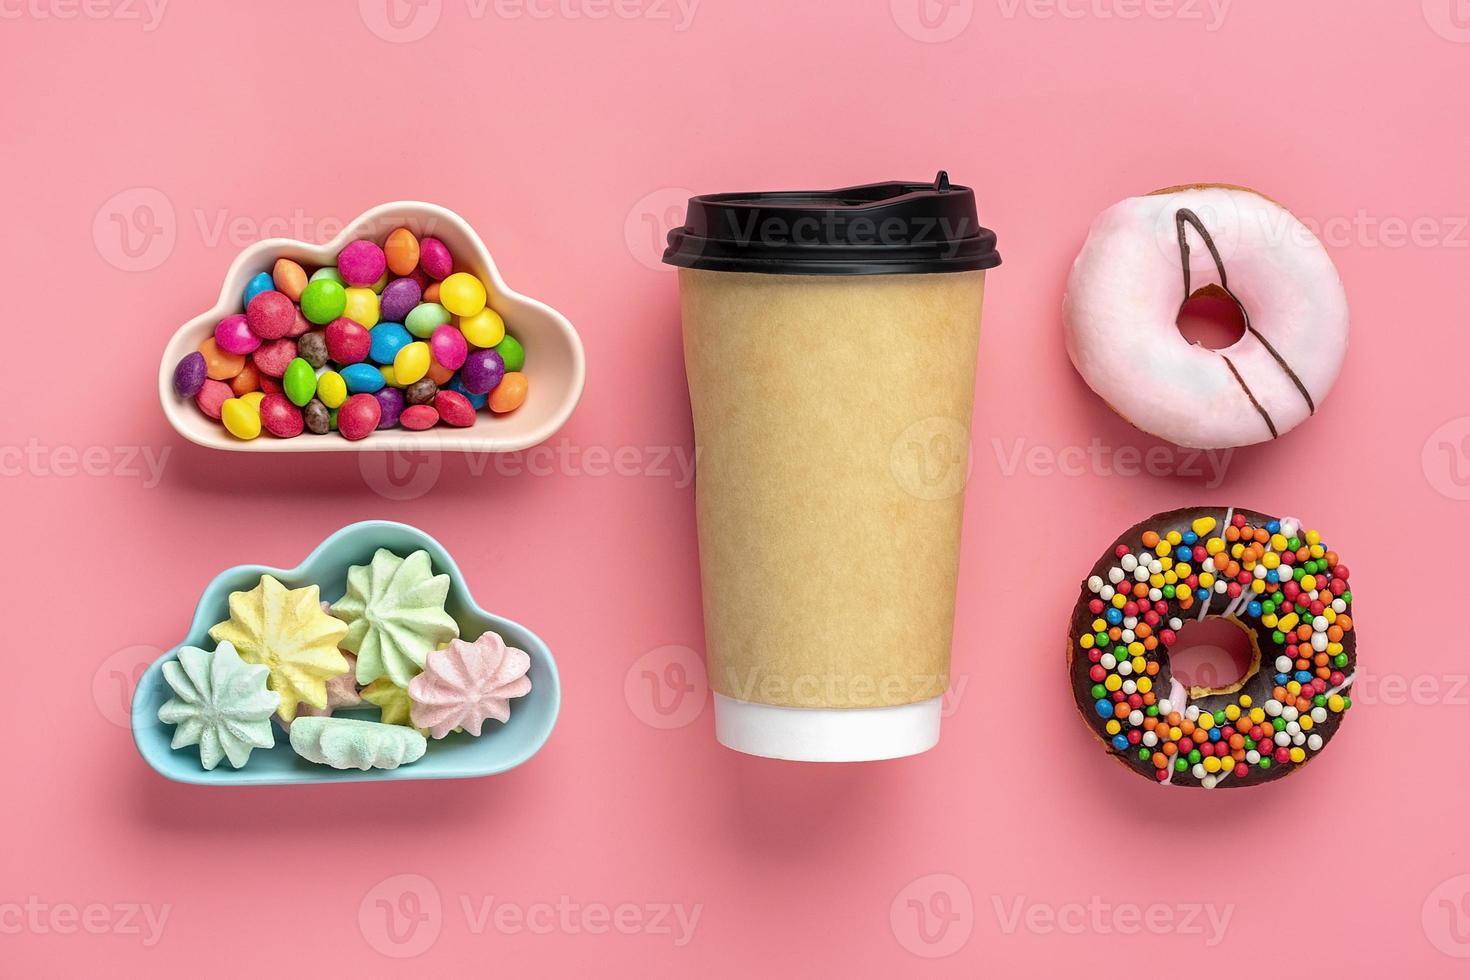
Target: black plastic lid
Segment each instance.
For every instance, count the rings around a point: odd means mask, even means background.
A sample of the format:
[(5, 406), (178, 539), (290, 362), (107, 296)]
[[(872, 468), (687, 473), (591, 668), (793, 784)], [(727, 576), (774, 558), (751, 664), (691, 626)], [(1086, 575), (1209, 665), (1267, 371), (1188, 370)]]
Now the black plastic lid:
[(941, 170), (933, 183), (886, 182), (831, 190), (710, 194), (689, 199), (685, 225), (669, 231), (664, 263), (702, 270), (798, 275), (859, 275), (954, 272), (988, 269), (1001, 264), (994, 232), (979, 225), (974, 192), (968, 187), (950, 184), (947, 173)]

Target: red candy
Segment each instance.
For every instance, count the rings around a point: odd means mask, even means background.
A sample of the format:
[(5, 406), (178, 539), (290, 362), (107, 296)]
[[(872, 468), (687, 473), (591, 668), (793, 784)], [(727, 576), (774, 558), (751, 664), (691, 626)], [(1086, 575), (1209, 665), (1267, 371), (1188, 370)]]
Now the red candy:
[(360, 393), (348, 398), (339, 409), (337, 420), (339, 433), (351, 442), (365, 438), (376, 429), (381, 417), (381, 404), (372, 394)]
[(435, 395), (434, 406), (438, 415), (447, 425), (455, 427), (467, 427), (474, 424), (476, 411), (467, 398), (457, 392), (442, 389)]
[(297, 345), (294, 340), (282, 337), (264, 344), (253, 353), (252, 359), (262, 375), (267, 375), (273, 378), (281, 378), (290, 362), (297, 356)]
[(439, 420), (439, 414), (433, 406), (426, 404), (418, 404), (404, 409), (399, 418), (400, 423), (405, 429), (414, 430), (426, 430), (436, 425)]
[(325, 339), (329, 357), (343, 366), (364, 361), (368, 356), (371, 346), (371, 337), (369, 331), (360, 324), (346, 317), (339, 317), (325, 327)]
[(195, 397), (196, 403), (202, 412), (211, 419), (217, 420), (221, 419), (221, 407), (226, 400), (235, 396), (229, 385), (222, 381), (207, 379)]
[(249, 328), (254, 334), (264, 340), (274, 340), (287, 336), (295, 324), (298, 309), (285, 294), (275, 290), (267, 290), (255, 295), (247, 308), (246, 317)]
[(282, 393), (268, 394), (259, 405), (262, 427), (272, 435), (283, 438), (289, 438), (300, 434), (304, 428), (304, 419), (301, 411)]

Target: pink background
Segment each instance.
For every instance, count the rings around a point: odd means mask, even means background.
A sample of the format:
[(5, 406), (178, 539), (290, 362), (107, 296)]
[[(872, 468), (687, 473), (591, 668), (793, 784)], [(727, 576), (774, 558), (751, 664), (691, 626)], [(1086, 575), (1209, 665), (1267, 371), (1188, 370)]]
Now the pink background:
[[(169, 3), (154, 25), (142, 4), (19, 0), (0, 6), (6, 162), (3, 482), (7, 530), (6, 804), (0, 812), (0, 960), (7, 974), (76, 972), (86, 963), (137, 974), (486, 970), (499, 975), (809, 973), (1041, 976), (1165, 963), (1176, 971), (1452, 975), (1470, 952), (1470, 891), (1461, 736), (1470, 712), (1455, 558), (1470, 548), (1470, 403), (1465, 395), (1470, 28), (1462, 3), (1233, 2), (1220, 11), (1203, 0), (961, 0), (917, 18), (917, 0), (809, 3), (703, 0), (688, 22), (661, 1), (627, 0), (608, 18), (597, 0), (509, 3), (384, 2)], [(717, 747), (704, 694), (648, 684), (693, 677), (702, 645), (691, 491), (663, 456), (692, 444), (677, 333), (675, 277), (655, 265), (655, 243), (688, 192), (929, 178), (940, 165), (976, 189), (1006, 260), (991, 278), (983, 338), (955, 656), (956, 694), (940, 748), (912, 761), (826, 768), (748, 759)], [(134, 753), (120, 680), (178, 640), (207, 581), (243, 560), (292, 565), (337, 526), (379, 516), (418, 524), (453, 549), (480, 601), (539, 630), (558, 656), (566, 687), (561, 724), (543, 753), (516, 773), (476, 782), (212, 791), (163, 782)], [(395, 484), (382, 457), (293, 459), (212, 454), (181, 443), (164, 425), (152, 388), (158, 350), (177, 324), (209, 304), (236, 248), (261, 233), (323, 238), (367, 206), (403, 196), (445, 203), (480, 229), (511, 284), (564, 310), (585, 339), (590, 370), (582, 407), (540, 460), (403, 462)], [(1350, 723), (1315, 766), (1260, 791), (1207, 795), (1158, 789), (1109, 762), (1073, 712), (1061, 670), (1063, 627), (1079, 575), (1114, 533), (1148, 512), (1201, 501), (1303, 515), (1354, 568), (1364, 677)], [(1156, 445), (1105, 411), (1067, 364), (1058, 316), (1063, 278), (1093, 214), (1122, 196), (1210, 178), (1260, 187), (1325, 232), (1353, 303), (1353, 352), (1321, 415), (1277, 443), (1234, 454), (1223, 487), (1171, 452), (1163, 476), (1128, 471), (1126, 453)], [(1055, 472), (1045, 461), (1097, 439), (1107, 463)], [(168, 912), (161, 935), (138, 934), (127, 904)], [(634, 447), (622, 476), (580, 460)], [(658, 910), (675, 904), (699, 916), (691, 937)], [(1230, 917), (1222, 938), (1191, 902)], [(156, 482), (134, 457), (168, 453)], [(618, 913), (629, 934), (593, 928)]]

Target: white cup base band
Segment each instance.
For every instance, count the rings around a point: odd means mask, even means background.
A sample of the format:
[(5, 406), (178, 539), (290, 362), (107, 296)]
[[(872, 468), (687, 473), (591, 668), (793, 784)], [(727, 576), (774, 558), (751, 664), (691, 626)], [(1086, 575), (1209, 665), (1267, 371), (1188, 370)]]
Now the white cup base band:
[(796, 761), (823, 762), (857, 762), (897, 758), (922, 753), (939, 742), (942, 698), (896, 706), (845, 709), (784, 707), (744, 701), (714, 693), (717, 740), (725, 746), (751, 755)]

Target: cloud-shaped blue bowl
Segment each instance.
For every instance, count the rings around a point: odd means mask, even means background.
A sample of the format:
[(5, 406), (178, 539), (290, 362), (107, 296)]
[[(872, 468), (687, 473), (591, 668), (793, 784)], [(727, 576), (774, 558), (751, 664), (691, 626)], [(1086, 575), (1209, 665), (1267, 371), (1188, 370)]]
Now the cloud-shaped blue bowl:
[[(389, 521), (367, 521), (346, 526), (326, 539), (295, 568), (281, 569), (258, 565), (240, 565), (219, 573), (203, 592), (186, 639), (151, 664), (138, 683), (132, 700), (131, 729), (140, 754), (155, 771), (170, 779), (184, 783), (239, 786), (480, 777), (507, 771), (527, 761), (545, 744), (555, 724), (560, 708), (560, 679), (554, 659), (546, 644), (526, 627), (486, 611), (475, 603), (453, 558), (439, 542), (414, 527)], [(424, 758), (394, 770), (341, 771), (307, 762), (292, 751), (287, 735), (275, 725), (276, 744), (269, 750), (255, 749), (246, 767), (236, 771), (225, 762), (210, 772), (202, 768), (196, 747), (170, 749), (174, 727), (158, 721), (158, 709), (173, 693), (162, 677), (162, 664), (175, 657), (179, 648), (187, 645), (214, 649), (207, 630), (228, 617), (228, 594), (256, 587), (262, 574), (271, 574), (292, 589), (318, 583), (323, 599), (334, 601), (344, 593), (348, 566), (368, 563), (379, 547), (404, 555), (421, 548), (429, 553), (435, 571), (452, 578), (445, 608), (460, 626), (461, 636), (472, 639), (492, 629), (510, 646), (522, 649), (530, 656), (531, 693), (512, 702), (508, 723), (488, 722), (479, 739), (460, 732), (432, 742)], [(377, 708), (370, 705), (338, 713), (345, 717), (377, 718)]]

